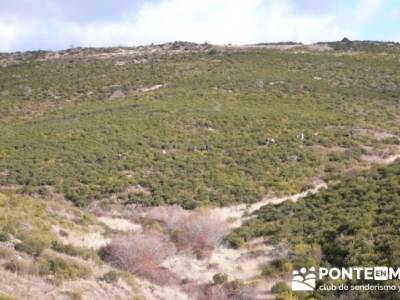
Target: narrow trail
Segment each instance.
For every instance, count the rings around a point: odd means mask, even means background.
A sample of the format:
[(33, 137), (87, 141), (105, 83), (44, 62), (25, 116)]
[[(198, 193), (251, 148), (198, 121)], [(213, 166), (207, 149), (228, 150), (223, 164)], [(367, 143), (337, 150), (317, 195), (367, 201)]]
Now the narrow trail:
[(227, 221), (229, 225), (232, 229), (240, 227), (243, 223), (253, 217), (251, 214), (262, 207), (269, 204), (278, 204), (288, 200), (291, 200), (295, 202), (311, 194), (316, 194), (319, 190), (323, 188), (327, 188), (327, 184), (321, 180), (315, 180), (313, 183), (314, 187), (303, 192), (297, 194), (281, 197), (269, 197), (257, 202), (250, 205), (245, 204), (241, 204), (237, 205), (218, 208), (213, 209), (212, 212), (218, 215), (222, 219)]

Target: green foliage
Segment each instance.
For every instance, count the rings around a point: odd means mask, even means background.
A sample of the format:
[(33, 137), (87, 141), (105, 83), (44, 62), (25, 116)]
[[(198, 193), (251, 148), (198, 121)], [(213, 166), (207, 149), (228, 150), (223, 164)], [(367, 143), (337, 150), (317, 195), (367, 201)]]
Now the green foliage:
[(52, 275), (58, 280), (75, 280), (83, 278), (89, 278), (92, 273), (90, 266), (72, 259), (53, 254), (53, 253), (48, 252), (41, 255), (38, 260), (41, 275)]
[[(68, 58), (38, 61), (45, 53), (26, 54), (26, 60), (1, 68), (0, 81), (0, 98), (0, 172), (6, 171), (7, 176), (0, 176), (0, 185), (21, 185), (27, 193), (47, 185), (53, 186), (79, 206), (86, 206), (93, 200), (116, 194), (124, 201), (149, 205), (176, 203), (187, 208), (210, 204), (225, 205), (234, 202), (250, 203), (257, 200), (267, 191), (291, 193), (300, 190), (312, 176), (324, 172), (333, 173), (359, 161), (359, 149), (366, 141), (348, 135), (349, 128), (366, 127), (400, 130), (396, 119), (399, 79), (396, 57), (365, 53), (339, 56), (327, 53), (280, 51), (265, 49), (209, 51), (182, 53), (178, 55), (145, 54), (141, 63), (133, 63), (132, 59), (118, 58), (97, 59), (93, 56), (84, 58)], [(330, 148), (336, 146), (346, 147), (347, 152), (327, 155), (313, 146)], [(133, 192), (129, 193), (129, 186), (140, 185), (148, 190), (146, 194)], [(149, 87), (164, 83), (162, 88), (149, 92), (139, 92), (142, 87)], [(120, 98), (110, 97), (117, 91), (125, 95)], [(266, 142), (271, 138), (277, 141), (273, 145)], [(303, 131), (305, 138), (301, 140), (297, 137)], [(128, 171), (134, 172), (133, 176), (123, 175)], [(117, 64), (122, 59), (127, 65)], [(47, 194), (43, 188), (38, 193)], [(317, 74), (322, 80), (314, 80)]]
[(288, 292), (290, 290), (286, 283), (284, 282), (278, 282), (274, 284), (271, 289), (271, 293), (276, 294), (280, 294), (286, 292)]
[(10, 240), (10, 236), (9, 233), (5, 232), (0, 232), (0, 241), (3, 242), (8, 241)]
[(37, 276), (39, 273), (39, 269), (37, 265), (32, 261), (28, 259), (26, 259), (12, 258), (5, 263), (4, 266), (5, 269), (18, 274), (23, 275), (33, 275)]
[(275, 299), (278, 300), (298, 300), (298, 298), (293, 292), (289, 291), (288, 291), (286, 292), (285, 292), (275, 295)]
[(117, 282), (120, 277), (120, 276), (119, 272), (112, 270), (103, 275), (102, 279), (107, 282), (109, 283), (113, 283)]
[(291, 262), (289, 260), (285, 259), (275, 259), (277, 260), (273, 260), (270, 264), (263, 268), (262, 273), (263, 276), (272, 277), (280, 277), (290, 275), (293, 270), (293, 266)]
[(29, 232), (27, 233), (23, 233), (18, 237), (21, 239), (21, 243), (17, 244), (16, 247), (17, 250), (36, 256), (40, 255), (42, 251), (50, 247), (52, 240), (52, 236), (49, 236), (44, 233), (38, 232)]
[(18, 195), (13, 193), (5, 194), (0, 194), (0, 230), (5, 235), (12, 235), (22, 242), (16, 245), (17, 250), (25, 252), (29, 254), (37, 256), (45, 249), (51, 246), (51, 242), (56, 238), (48, 222), (50, 219), (45, 205), (41, 202), (29, 197)]
[(87, 249), (87, 248), (75, 246), (70, 244), (65, 244), (58, 240), (54, 240), (51, 245), (51, 249), (60, 253), (62, 253), (66, 254), (70, 256), (80, 257), (86, 260), (91, 259), (95, 262), (99, 264), (101, 263), (101, 259), (97, 255), (96, 251)]
[(228, 280), (228, 275), (224, 273), (217, 273), (213, 276), (213, 280), (214, 284), (223, 284), (227, 282)]

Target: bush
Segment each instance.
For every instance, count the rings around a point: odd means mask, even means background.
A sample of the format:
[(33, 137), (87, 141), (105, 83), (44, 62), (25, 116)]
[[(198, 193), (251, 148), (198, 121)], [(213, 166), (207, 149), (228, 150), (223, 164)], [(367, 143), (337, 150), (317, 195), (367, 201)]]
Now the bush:
[(293, 266), (291, 262), (289, 260), (285, 259), (275, 259), (277, 260), (273, 260), (270, 264), (263, 268), (262, 273), (263, 276), (267, 276), (268, 277), (273, 276), (275, 277), (290, 274), (293, 270)]
[(181, 207), (176, 205), (171, 205), (173, 206), (164, 206), (154, 207), (149, 210), (146, 216), (151, 219), (157, 221), (161, 224), (165, 226), (169, 229), (175, 229), (178, 225), (189, 213)]
[(178, 247), (179, 249), (193, 251), (199, 250), (208, 251), (213, 249), (220, 244), (224, 237), (228, 232), (228, 227), (226, 223), (220, 220), (217, 216), (206, 210), (200, 210), (190, 214), (179, 223), (176, 230), (176, 236)]
[(6, 232), (0, 231), (0, 242), (5, 242), (10, 240), (10, 235)]
[(203, 294), (202, 297), (199, 298), (202, 300), (229, 300), (228, 295), (226, 290), (223, 286), (219, 285), (213, 285), (208, 287), (207, 287), (204, 292), (204, 296)]
[(17, 250), (24, 252), (31, 255), (38, 256), (40, 255), (42, 251), (50, 247), (52, 241), (51, 240), (52, 236), (48, 235), (47, 236), (45, 231), (44, 233), (38, 232), (28, 232), (26, 233), (22, 233), (22, 234), (18, 236), (21, 241), (21, 243), (17, 244), (16, 247)]
[(39, 273), (39, 269), (37, 265), (32, 261), (27, 259), (20, 259), (14, 258), (7, 262), (4, 266), (4, 268), (12, 272), (23, 275), (38, 275)]
[[(119, 279), (122, 279), (124, 281), (131, 287), (132, 291), (137, 292), (138, 290), (138, 285), (134, 277), (133, 277), (131, 273), (124, 271), (120, 271), (110, 270), (101, 277), (101, 281), (102, 279), (108, 283), (114, 283), (118, 282)], [(138, 298), (136, 299), (140, 299), (142, 298)]]
[(4, 247), (0, 247), (0, 259), (4, 259), (9, 258), (13, 256), (14, 256), (14, 251), (12, 249)]
[(66, 293), (69, 297), (70, 300), (82, 300), (84, 299), (82, 295), (82, 292), (80, 290), (76, 289), (73, 290), (69, 291), (66, 292)]
[(78, 247), (70, 244), (63, 244), (60, 240), (56, 240), (52, 242), (51, 248), (55, 251), (56, 251), (60, 253), (64, 253), (70, 256), (81, 257), (85, 259), (85, 260), (90, 259), (99, 264), (101, 263), (101, 261), (97, 254), (94, 250), (87, 249), (82, 247)]
[(272, 286), (271, 291), (274, 294), (280, 294), (286, 292), (290, 290), (286, 283), (284, 282), (277, 282)]
[(224, 273), (218, 273), (213, 276), (213, 280), (214, 284), (219, 284), (217, 285), (224, 284), (228, 279), (228, 275)]
[(237, 249), (244, 245), (246, 241), (242, 236), (235, 232), (231, 232), (226, 238), (226, 240), (232, 248)]
[(59, 256), (49, 252), (40, 256), (38, 261), (41, 275), (53, 275), (56, 279), (61, 280), (76, 280), (82, 278), (86, 279), (90, 277), (92, 273), (90, 266), (72, 259)]
[(173, 243), (167, 238), (161, 234), (156, 232), (148, 232), (139, 234), (121, 235), (114, 238), (110, 244), (100, 250), (100, 256), (107, 262), (114, 266), (160, 284), (165, 284), (174, 283), (176, 280), (176, 276), (166, 270), (161, 269), (159, 266), (166, 258), (175, 254), (176, 253), (176, 249)]
[(289, 291), (285, 292), (284, 292), (280, 294), (277, 294), (275, 297), (276, 300), (298, 300), (298, 297), (291, 292)]
[(108, 283), (113, 283), (117, 282), (120, 277), (118, 272), (113, 270), (111, 270), (103, 275), (102, 280), (106, 281)]

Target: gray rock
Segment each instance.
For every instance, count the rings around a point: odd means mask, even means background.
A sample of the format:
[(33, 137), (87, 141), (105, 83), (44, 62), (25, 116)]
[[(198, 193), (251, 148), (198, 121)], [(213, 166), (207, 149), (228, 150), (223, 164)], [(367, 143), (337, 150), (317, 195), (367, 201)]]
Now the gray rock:
[(114, 91), (110, 97), (111, 100), (121, 98), (122, 98), (126, 95), (120, 90), (115, 90), (117, 91)]

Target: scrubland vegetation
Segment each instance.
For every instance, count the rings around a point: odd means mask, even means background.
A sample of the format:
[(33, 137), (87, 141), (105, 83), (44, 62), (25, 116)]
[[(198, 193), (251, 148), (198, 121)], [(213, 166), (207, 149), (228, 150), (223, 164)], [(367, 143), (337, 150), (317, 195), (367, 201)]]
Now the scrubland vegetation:
[[(207, 255), (216, 247), (220, 244), (228, 232), (227, 224), (220, 220), (210, 212), (206, 210), (200, 210), (192, 212), (183, 211), (181, 207), (175, 206), (152, 208), (147, 215), (145, 222), (149, 229), (142, 233), (128, 234), (118, 235), (105, 247), (100, 250), (100, 254), (103, 259), (110, 264), (161, 285), (171, 284), (175, 284), (179, 283), (177, 275), (161, 267), (163, 261), (168, 258), (183, 252), (188, 255), (196, 255), (199, 260)], [(157, 222), (157, 226), (152, 222)]]
[[(257, 282), (269, 283), (275, 299), (361, 299), (362, 295), (333, 293), (293, 294), (287, 287), (288, 274), (300, 266), (336, 266), (373, 265), (396, 266), (400, 261), (398, 227), (400, 184), (400, 163), (394, 161), (400, 152), (400, 101), (399, 44), (344, 41), (312, 46), (298, 45), (283, 51), (279, 44), (240, 48), (176, 43), (166, 46), (118, 49), (74, 49), (58, 53), (38, 52), (0, 55), (0, 277), (33, 278), (46, 287), (73, 299), (81, 299), (89, 291), (101, 290), (91, 298), (108, 297), (141, 299), (137, 289), (140, 284), (156, 298), (215, 300), (249, 300), (266, 296), (269, 290), (256, 288)], [(239, 220), (221, 219), (217, 207), (251, 203), (306, 191), (322, 179), (329, 187), (298, 201), (265, 206), (255, 212), (239, 205), (232, 209)], [(254, 262), (253, 270), (241, 270), (250, 280), (236, 280), (234, 267), (226, 270), (209, 261), (217, 253), (224, 263), (230, 258)], [(197, 281), (184, 276), (165, 263), (175, 258), (182, 259), (208, 274)], [(368, 293), (366, 298), (395, 299), (393, 295)], [(9, 299), (9, 290), (0, 290), (0, 299)], [(235, 221), (247, 221), (231, 233)], [(279, 254), (266, 253), (270, 245)], [(9, 285), (0, 278), (0, 287)], [(28, 284), (23, 280), (19, 289)], [(178, 293), (164, 296), (172, 290)]]
[[(256, 202), (265, 192), (291, 193), (304, 188), (311, 176), (332, 175), (360, 162), (364, 145), (380, 146), (373, 139), (349, 135), (351, 129), (368, 127), (398, 132), (398, 94), (399, 78), (397, 53), (384, 56), (368, 52), (353, 53), (306, 51), (297, 50), (287, 51), (259, 48), (253, 49), (221, 49), (213, 51), (181, 52), (173, 54), (142, 52), (137, 58), (111, 56), (101, 59), (94, 56), (53, 59), (29, 60), (3, 67), (0, 76), (0, 142), (2, 146), (0, 153), (0, 185), (20, 185), (27, 193), (40, 186), (52, 186), (78, 205), (84, 206), (97, 199), (103, 199), (112, 194), (118, 195), (122, 201), (147, 205), (176, 204), (189, 208), (211, 204), (219, 205)], [(129, 187), (140, 185), (146, 192), (129, 192)], [(164, 85), (155, 91), (141, 92), (145, 87)], [(335, 147), (344, 151), (327, 154), (327, 150)], [(111, 97), (116, 91), (120, 92), (118, 97)]]

